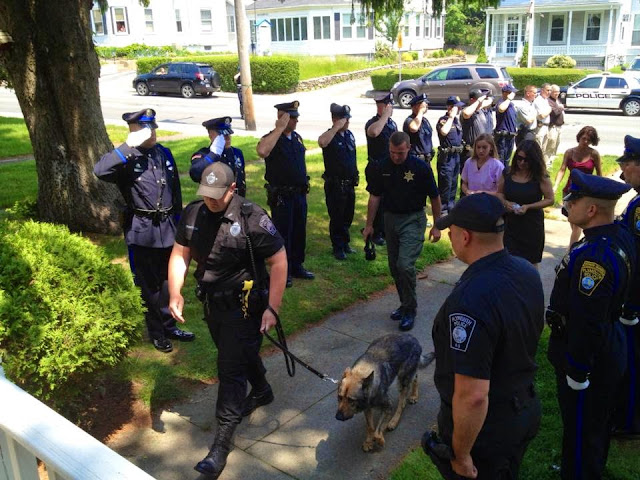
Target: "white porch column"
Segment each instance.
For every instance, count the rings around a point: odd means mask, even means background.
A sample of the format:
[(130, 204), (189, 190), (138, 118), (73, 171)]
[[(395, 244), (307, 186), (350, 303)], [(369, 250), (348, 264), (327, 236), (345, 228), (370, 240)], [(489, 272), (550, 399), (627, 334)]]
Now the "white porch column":
[(485, 30), (485, 54), (488, 53), (489, 45), (489, 26), (491, 22), (491, 17), (493, 16), (489, 13), (487, 13), (487, 16)]
[(572, 17), (573, 11), (569, 9), (568, 23), (567, 32), (566, 53), (566, 55), (570, 55), (571, 38), (572, 22)]

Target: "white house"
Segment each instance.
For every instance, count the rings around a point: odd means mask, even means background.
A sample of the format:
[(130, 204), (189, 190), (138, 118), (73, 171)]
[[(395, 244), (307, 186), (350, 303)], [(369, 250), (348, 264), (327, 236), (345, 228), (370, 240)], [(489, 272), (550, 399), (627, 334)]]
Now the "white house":
[[(532, 55), (536, 65), (542, 65), (551, 55), (566, 54), (575, 59), (581, 67), (609, 68), (620, 63), (628, 62), (635, 56), (640, 54), (640, 0), (502, 0), (498, 8), (487, 8), (485, 48), (490, 61), (506, 65), (516, 63), (522, 54), (522, 49), (529, 36), (527, 27), (533, 28)], [(527, 21), (532, 17), (533, 22)]]
[[(374, 53), (376, 41), (382, 38), (362, 12), (357, 2), (353, 7), (351, 0), (257, 0), (245, 7), (249, 18), (252, 41), (258, 52), (287, 53), (317, 55), (365, 55)], [(444, 16), (432, 17), (429, 0), (405, 0), (405, 13), (402, 21), (403, 49), (416, 51), (442, 49), (444, 42)], [(256, 24), (264, 29), (268, 26), (270, 34), (269, 44), (265, 45), (259, 33), (257, 43), (255, 38)]]

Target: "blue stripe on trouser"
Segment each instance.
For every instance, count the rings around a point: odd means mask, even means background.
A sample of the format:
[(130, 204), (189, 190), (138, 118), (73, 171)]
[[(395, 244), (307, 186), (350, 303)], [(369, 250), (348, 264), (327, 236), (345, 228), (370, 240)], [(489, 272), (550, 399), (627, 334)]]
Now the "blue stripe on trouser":
[(586, 389), (578, 392), (577, 406), (576, 411), (576, 436), (575, 449), (576, 447), (575, 456), (575, 468), (576, 480), (582, 479), (582, 466), (583, 432), (583, 426), (584, 406), (586, 394)]
[(629, 377), (629, 386), (627, 410), (626, 423), (626, 427), (628, 431), (631, 431), (635, 408), (636, 398), (636, 384), (635, 345), (635, 341), (634, 337), (637, 326), (625, 326), (627, 337), (628, 361)]
[(134, 281), (134, 282), (137, 286), (137, 284), (135, 281), (135, 270), (134, 255), (132, 246), (127, 246), (128, 252), (128, 258), (130, 266), (130, 270), (131, 270)]

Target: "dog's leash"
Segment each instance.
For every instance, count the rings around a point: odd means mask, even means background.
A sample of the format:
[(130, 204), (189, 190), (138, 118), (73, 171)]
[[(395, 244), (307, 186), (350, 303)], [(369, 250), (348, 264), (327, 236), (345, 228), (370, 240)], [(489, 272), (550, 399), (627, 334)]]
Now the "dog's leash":
[(265, 331), (264, 336), (276, 346), (283, 351), (288, 375), (292, 378), (295, 374), (295, 362), (297, 362), (312, 373), (319, 377), (323, 380), (338, 384), (338, 381), (320, 372), (291, 353), (287, 346), (286, 339), (278, 313), (270, 306), (266, 308), (273, 314), (276, 319), (275, 329), (277, 334), (278, 340), (275, 339)]

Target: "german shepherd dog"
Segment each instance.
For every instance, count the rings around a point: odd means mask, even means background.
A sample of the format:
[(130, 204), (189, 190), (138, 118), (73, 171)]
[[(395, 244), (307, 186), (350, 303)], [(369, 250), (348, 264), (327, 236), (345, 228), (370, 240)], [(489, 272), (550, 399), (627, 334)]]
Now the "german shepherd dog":
[[(383, 435), (384, 430), (391, 431), (397, 427), (407, 401), (413, 405), (418, 399), (417, 369), (426, 367), (435, 359), (434, 352), (422, 356), (422, 348), (416, 338), (407, 333), (385, 335), (373, 341), (364, 354), (356, 360), (352, 367), (345, 370), (338, 389), (338, 408), (335, 418), (341, 421), (349, 420), (356, 414), (364, 410), (367, 432), (362, 448), (366, 452), (373, 450), (376, 445), (382, 449), (385, 443)], [(397, 376), (398, 380), (399, 398), (395, 412), (392, 417), (392, 406), (387, 391)], [(373, 408), (382, 410), (377, 426), (374, 427)]]

